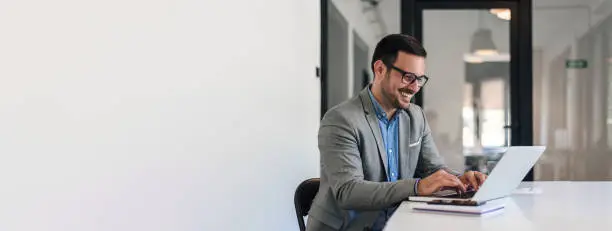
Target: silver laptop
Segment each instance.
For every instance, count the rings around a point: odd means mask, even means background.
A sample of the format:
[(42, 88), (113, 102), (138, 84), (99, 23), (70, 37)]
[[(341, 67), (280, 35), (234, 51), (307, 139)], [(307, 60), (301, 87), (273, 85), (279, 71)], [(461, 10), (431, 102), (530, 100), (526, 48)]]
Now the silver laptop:
[(443, 191), (431, 196), (415, 196), (407, 198), (410, 201), (418, 201), (427, 202), (443, 200), (444, 201), (468, 201), (480, 203), (505, 197), (511, 194), (518, 186), (528, 172), (535, 164), (545, 150), (545, 146), (513, 146), (508, 148), (491, 173), (480, 187), (478, 191), (467, 192), (459, 195), (455, 192)]

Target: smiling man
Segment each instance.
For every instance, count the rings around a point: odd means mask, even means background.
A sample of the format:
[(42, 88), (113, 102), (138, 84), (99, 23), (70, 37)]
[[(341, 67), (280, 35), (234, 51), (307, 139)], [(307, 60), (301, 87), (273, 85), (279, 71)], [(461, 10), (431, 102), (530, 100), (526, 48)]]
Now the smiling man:
[(399, 203), (414, 195), (426, 196), (446, 188), (455, 188), (463, 192), (468, 187), (478, 188), (486, 178), (484, 174), (471, 171), (461, 174), (448, 169), (435, 146), (427, 121), (420, 107), (411, 103), (412, 97), (430, 80), (425, 74), (425, 65), (426, 51), (417, 40), (410, 36), (398, 34), (385, 36), (377, 45), (373, 55), (371, 67), (374, 74), (374, 81), (357, 96), (329, 110), (321, 122), (318, 139), (321, 165), (321, 184), (310, 210), (307, 225), (307, 231), (340, 230), (382, 230)]

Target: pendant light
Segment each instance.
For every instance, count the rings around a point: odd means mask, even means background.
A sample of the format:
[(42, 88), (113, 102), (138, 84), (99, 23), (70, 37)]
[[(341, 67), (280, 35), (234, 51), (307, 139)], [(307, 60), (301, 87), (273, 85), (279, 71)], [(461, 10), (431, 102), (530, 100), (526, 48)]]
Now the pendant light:
[(489, 56), (498, 54), (496, 47), (492, 39), (492, 33), (490, 29), (485, 28), (481, 26), (482, 20), (482, 12), (478, 11), (478, 28), (475, 32), (472, 37), (471, 46), (471, 52), (476, 55), (481, 56)]

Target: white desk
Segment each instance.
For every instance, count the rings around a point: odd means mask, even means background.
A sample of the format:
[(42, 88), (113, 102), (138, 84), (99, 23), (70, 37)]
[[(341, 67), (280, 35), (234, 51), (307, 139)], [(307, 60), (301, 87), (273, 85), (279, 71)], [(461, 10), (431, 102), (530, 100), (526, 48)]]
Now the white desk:
[(612, 231), (612, 181), (610, 182), (546, 182), (522, 183), (519, 188), (532, 186), (543, 191), (539, 194), (516, 194), (501, 200), (506, 200), (506, 206), (504, 210), (483, 216), (416, 211), (412, 209), (413, 202), (403, 202), (387, 223), (385, 231), (403, 231), (407, 230), (422, 231), (435, 230), (439, 231), (464, 230), (468, 231), (487, 230), (501, 231), (506, 230), (532, 230), (555, 231), (569, 230), (602, 231)]

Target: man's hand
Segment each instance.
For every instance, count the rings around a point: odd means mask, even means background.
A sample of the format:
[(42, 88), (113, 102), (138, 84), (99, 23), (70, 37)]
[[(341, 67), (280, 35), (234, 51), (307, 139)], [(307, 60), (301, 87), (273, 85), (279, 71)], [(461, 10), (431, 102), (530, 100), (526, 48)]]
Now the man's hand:
[(463, 175), (459, 177), (460, 181), (465, 185), (467, 185), (471, 186), (474, 190), (478, 190), (481, 185), (483, 184), (487, 177), (485, 174), (475, 171), (468, 171), (463, 174)]
[(419, 196), (427, 196), (439, 191), (443, 188), (455, 188), (463, 192), (467, 191), (465, 185), (454, 175), (450, 174), (443, 170), (439, 170), (427, 177), (419, 181), (417, 188), (417, 192)]

